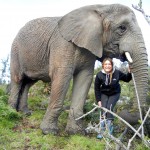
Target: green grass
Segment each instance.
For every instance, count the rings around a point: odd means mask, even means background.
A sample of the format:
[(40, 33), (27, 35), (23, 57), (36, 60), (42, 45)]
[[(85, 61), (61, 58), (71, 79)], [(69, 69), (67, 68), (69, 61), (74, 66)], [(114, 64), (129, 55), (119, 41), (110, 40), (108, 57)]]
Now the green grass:
[[(0, 88), (0, 149), (5, 150), (12, 150), (28, 149), (33, 150), (31, 149), (44, 150), (57, 150), (62, 149), (66, 150), (83, 149), (90, 150), (93, 143), (96, 143), (92, 147), (94, 149), (99, 149), (97, 148), (105, 145), (97, 141), (96, 137), (90, 138), (82, 135), (78, 135), (70, 136), (68, 135), (64, 132), (67, 121), (68, 113), (67, 111), (63, 111), (60, 116), (59, 119), (59, 124), (58, 124), (61, 129), (60, 132), (61, 132), (59, 136), (49, 135), (43, 135), (41, 130), (40, 129), (40, 124), (45, 113), (48, 102), (48, 97), (42, 96), (41, 92), (44, 88), (42, 87), (37, 90), (37, 87), (33, 87), (29, 95), (29, 107), (32, 111), (32, 115), (30, 116), (25, 116), (22, 114), (9, 107), (7, 103), (8, 103), (8, 95), (5, 94), (4, 89), (5, 88)], [(68, 106), (68, 102), (64, 102), (67, 104)], [(37, 83), (40, 84), (42, 83)]]
[(66, 150), (82, 150), (80, 149), (85, 150), (93, 150), (91, 149), (96, 150), (101, 150), (99, 149), (103, 150), (105, 146), (103, 141), (98, 141), (100, 140), (95, 139), (95, 137), (88, 137), (77, 135), (73, 135), (75, 136), (71, 136), (68, 142), (68, 144), (63, 148)]
[[(64, 132), (67, 121), (68, 115), (68, 111), (63, 111), (60, 116), (59, 119), (58, 125), (60, 129), (60, 134), (56, 136), (52, 135), (43, 135), (41, 130), (40, 129), (40, 124), (46, 111), (46, 110), (48, 103), (48, 96), (42, 95), (42, 90), (43, 92), (44, 88), (42, 85), (41, 88), (33, 87), (30, 92), (29, 97), (29, 107), (32, 111), (32, 115), (30, 116), (25, 116), (21, 113), (17, 112), (8, 106), (8, 95), (5, 94), (4, 90), (5, 89), (0, 87), (0, 150), (101, 150), (105, 149), (105, 144), (104, 140), (100, 140), (96, 139), (96, 135), (95, 134), (87, 135), (88, 136), (80, 135), (68, 135)], [(90, 102), (86, 104), (84, 110), (85, 112), (91, 110), (93, 106), (92, 107), (93, 101), (88, 100)], [(96, 114), (90, 114), (89, 116), (85, 118), (89, 123), (89, 120), (97, 116), (94, 115)], [(137, 150), (141, 150), (141, 146), (143, 150), (144, 150), (144, 146), (139, 144), (137, 146)], [(65, 103), (68, 107), (69, 103), (68, 98)], [(146, 147), (145, 150), (147, 150)]]

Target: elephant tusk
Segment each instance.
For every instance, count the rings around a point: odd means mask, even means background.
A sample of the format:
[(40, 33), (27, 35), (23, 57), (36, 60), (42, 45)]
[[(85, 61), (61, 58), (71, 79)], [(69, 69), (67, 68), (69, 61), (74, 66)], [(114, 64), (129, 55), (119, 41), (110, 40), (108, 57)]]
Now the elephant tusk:
[(125, 52), (125, 55), (129, 63), (133, 63), (133, 61), (129, 52)]

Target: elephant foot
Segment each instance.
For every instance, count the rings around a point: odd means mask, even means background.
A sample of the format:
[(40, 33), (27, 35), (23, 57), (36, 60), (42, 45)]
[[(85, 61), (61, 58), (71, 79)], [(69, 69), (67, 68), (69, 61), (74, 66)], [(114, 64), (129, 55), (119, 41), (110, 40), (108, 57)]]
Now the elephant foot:
[(85, 135), (86, 133), (86, 131), (83, 127), (83, 125), (81, 121), (77, 121), (73, 120), (75, 121), (69, 121), (67, 124), (65, 131), (70, 135), (77, 134), (77, 133)]
[(20, 109), (16, 110), (19, 111), (23, 113), (24, 115), (29, 116), (32, 114), (32, 111), (27, 108), (23, 108), (25, 109)]
[(45, 119), (45, 121), (44, 119), (40, 126), (41, 129), (43, 134), (48, 135), (46, 134), (50, 134), (57, 135), (59, 130), (57, 126), (57, 122), (55, 118), (53, 121), (51, 119), (50, 121)]
[(42, 133), (45, 135), (50, 134), (57, 135), (59, 130), (58, 131), (58, 127), (57, 130), (55, 127), (54, 129), (50, 128), (44, 128), (46, 129), (42, 129)]
[(66, 132), (70, 135), (78, 134), (87, 135), (87, 133), (85, 129), (81, 129), (69, 128), (68, 127), (65, 129), (65, 133)]
[(9, 102), (9, 106), (19, 112), (19, 111), (23, 113), (24, 115), (29, 116), (32, 114), (32, 111), (27, 108), (29, 107), (22, 108), (18, 108), (16, 104), (10, 103)]
[(28, 111), (23, 111), (23, 114), (27, 116), (28, 116), (32, 115), (32, 111), (30, 110), (26, 110)]

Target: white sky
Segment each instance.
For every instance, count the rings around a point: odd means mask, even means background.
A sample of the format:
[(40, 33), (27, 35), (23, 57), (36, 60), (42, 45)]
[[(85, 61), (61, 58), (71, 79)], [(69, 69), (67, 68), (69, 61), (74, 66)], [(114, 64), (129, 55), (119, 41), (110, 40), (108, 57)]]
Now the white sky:
[[(143, 34), (149, 58), (149, 65), (150, 63), (150, 33), (150, 27), (146, 21), (141, 13), (137, 11), (132, 8), (132, 4), (138, 4), (139, 0), (0, 0), (0, 20), (1, 18), (0, 25), (0, 60), (5, 59), (10, 52), (12, 43), (14, 38), (21, 27), (27, 22), (33, 19), (41, 17), (62, 16), (76, 8), (87, 5), (100, 4), (107, 4), (118, 3), (126, 5), (133, 9), (136, 15)], [(150, 15), (150, 0), (142, 0), (143, 2), (143, 7), (146, 13), (146, 14)]]

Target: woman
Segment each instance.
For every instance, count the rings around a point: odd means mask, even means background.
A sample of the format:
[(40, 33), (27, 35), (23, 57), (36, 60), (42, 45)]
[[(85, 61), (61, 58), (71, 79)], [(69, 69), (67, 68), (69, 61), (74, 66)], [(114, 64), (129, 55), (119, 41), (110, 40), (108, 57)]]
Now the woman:
[[(95, 82), (95, 94), (96, 100), (98, 104), (100, 107), (104, 107), (112, 111), (113, 111), (113, 109), (119, 99), (121, 91), (121, 88), (119, 82), (121, 80), (127, 82), (129, 82), (132, 78), (130, 71), (126, 74), (125, 74), (118, 70), (114, 68), (112, 59), (110, 58), (105, 58), (102, 63), (102, 70), (96, 75)], [(109, 133), (112, 134), (113, 128), (112, 124), (113, 116), (112, 114), (108, 113), (106, 114), (102, 114), (102, 117), (106, 119), (106, 124), (109, 130)], [(103, 119), (101, 122), (101, 129), (104, 129), (105, 123)], [(102, 134), (98, 134), (97, 138), (102, 138)], [(104, 115), (106, 116), (103, 116)]]

